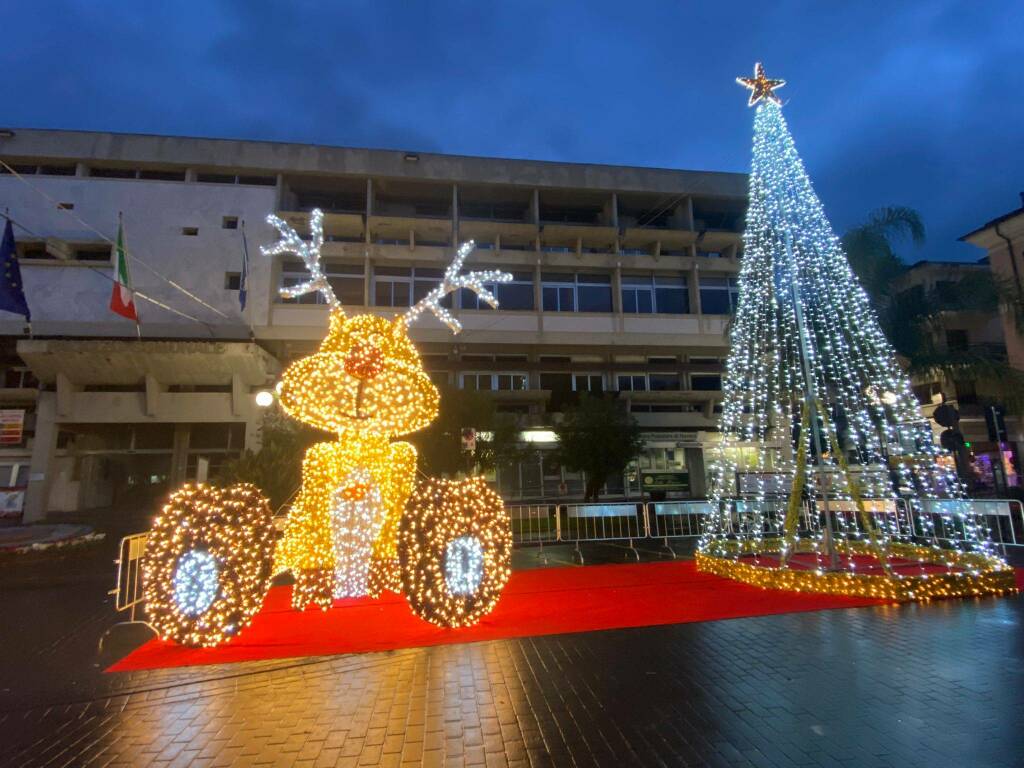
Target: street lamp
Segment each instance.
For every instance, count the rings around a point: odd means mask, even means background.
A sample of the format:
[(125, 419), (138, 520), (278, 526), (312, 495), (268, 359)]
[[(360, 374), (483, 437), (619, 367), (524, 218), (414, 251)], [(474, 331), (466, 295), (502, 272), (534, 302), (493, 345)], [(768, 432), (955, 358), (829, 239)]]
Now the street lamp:
[(262, 390), (256, 393), (255, 400), (256, 405), (262, 408), (266, 408), (272, 405), (275, 399), (274, 393), (268, 390)]

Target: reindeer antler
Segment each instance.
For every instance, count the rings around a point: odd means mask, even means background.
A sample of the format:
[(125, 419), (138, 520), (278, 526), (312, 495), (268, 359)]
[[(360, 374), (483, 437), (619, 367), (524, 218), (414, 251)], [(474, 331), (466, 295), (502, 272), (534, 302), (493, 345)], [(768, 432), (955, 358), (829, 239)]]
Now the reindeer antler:
[(323, 212), (318, 208), (312, 210), (310, 218), (310, 228), (311, 238), (309, 242), (303, 240), (289, 224), (274, 214), (268, 215), (267, 222), (276, 228), (281, 234), (281, 240), (270, 246), (261, 246), (261, 252), (267, 256), (292, 253), (301, 258), (310, 274), (310, 279), (304, 283), (279, 289), (279, 294), (286, 298), (295, 298), (302, 295), (318, 291), (324, 296), (332, 310), (341, 309), (341, 305), (320, 266), (321, 250), (324, 241), (323, 232)]
[(440, 302), (442, 298), (460, 288), (466, 288), (473, 291), (493, 308), (498, 308), (498, 299), (485, 287), (484, 283), (504, 283), (512, 280), (512, 274), (495, 270), (468, 273), (464, 275), (458, 275), (466, 258), (475, 249), (475, 242), (470, 240), (459, 247), (451, 264), (446, 268), (441, 283), (420, 300), (403, 316), (408, 326), (425, 310), (429, 310), (456, 334), (461, 331), (462, 325)]

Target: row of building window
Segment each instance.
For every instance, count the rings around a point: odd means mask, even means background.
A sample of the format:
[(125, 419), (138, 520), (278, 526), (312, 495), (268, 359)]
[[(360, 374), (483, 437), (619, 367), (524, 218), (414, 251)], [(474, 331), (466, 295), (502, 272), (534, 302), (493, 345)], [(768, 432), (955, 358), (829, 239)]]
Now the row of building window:
[[(481, 391), (523, 391), (529, 389), (529, 375), (525, 372), (465, 372), (459, 374), (460, 388)], [(541, 373), (539, 377), (540, 390), (600, 393), (605, 390), (605, 375), (598, 373)], [(677, 373), (630, 373), (615, 375), (616, 388), (621, 391), (683, 391), (683, 377)], [(721, 374), (701, 373), (692, 373), (688, 375), (690, 391), (721, 391)]]
[[(611, 276), (606, 274), (544, 272), (541, 276), (541, 298), (543, 312), (613, 312), (613, 292)], [(622, 311), (627, 314), (688, 314), (692, 312), (686, 276), (637, 276), (623, 275), (621, 288)], [(373, 305), (381, 307), (407, 307), (417, 302), (439, 283), (443, 273), (441, 269), (420, 267), (404, 268), (379, 266), (374, 269), (371, 291)], [(738, 298), (738, 282), (736, 278), (720, 277), (701, 277), (699, 289), (701, 311), (706, 314), (730, 314), (735, 310)], [(531, 272), (513, 271), (511, 282), (487, 286), (497, 297), (501, 310), (534, 311), (535, 307), (533, 276)], [(364, 303), (364, 270), (361, 266), (327, 265), (324, 273), (343, 306), (358, 306)], [(281, 287), (288, 287), (306, 282), (309, 274), (296, 263), (287, 262), (282, 270)], [(470, 290), (461, 290), (458, 301), (461, 309), (486, 310), (492, 308)], [(312, 304), (324, 302), (318, 294), (309, 294), (289, 301), (293, 303)], [(452, 307), (454, 301), (448, 296), (446, 306)]]

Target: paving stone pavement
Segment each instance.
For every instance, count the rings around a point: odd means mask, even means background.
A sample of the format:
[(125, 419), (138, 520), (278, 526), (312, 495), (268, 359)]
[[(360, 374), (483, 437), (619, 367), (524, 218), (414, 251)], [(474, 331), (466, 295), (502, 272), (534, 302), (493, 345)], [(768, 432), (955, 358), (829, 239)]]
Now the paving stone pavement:
[[(63, 624), (68, 633), (13, 666), (8, 655), (0, 710), (0, 764), (24, 766), (364, 766), (368, 765), (613, 766), (1016, 766), (1024, 765), (1024, 632), (1024, 598), (1012, 597), (824, 612), (500, 641), (371, 654), (105, 675), (81, 654), (110, 609), (92, 606)], [(0, 591), (0, 605), (9, 617), (41, 595)], [(18, 625), (0, 627), (0, 654), (12, 647)]]

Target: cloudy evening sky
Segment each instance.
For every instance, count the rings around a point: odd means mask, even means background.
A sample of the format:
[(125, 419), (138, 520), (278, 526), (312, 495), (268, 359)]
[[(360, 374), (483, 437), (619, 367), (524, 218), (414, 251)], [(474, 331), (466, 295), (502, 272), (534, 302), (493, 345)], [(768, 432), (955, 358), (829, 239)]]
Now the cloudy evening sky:
[(785, 77), (786, 118), (828, 212), (839, 233), (882, 204), (910, 205), (923, 213), (930, 235), (925, 248), (900, 250), (907, 259), (974, 259), (982, 253), (955, 241), (958, 236), (1021, 204), (1018, 192), (1024, 189), (1023, 2), (724, 2), (426, 2), (384, 0), (274, 3), (252, 0), (158, 3), (45, 2), (7, 4), (3, 11), (1, 125), (263, 139), (566, 161), (737, 171), (748, 168), (753, 116), (734, 77), (749, 74), (754, 60), (764, 60), (769, 77)]

